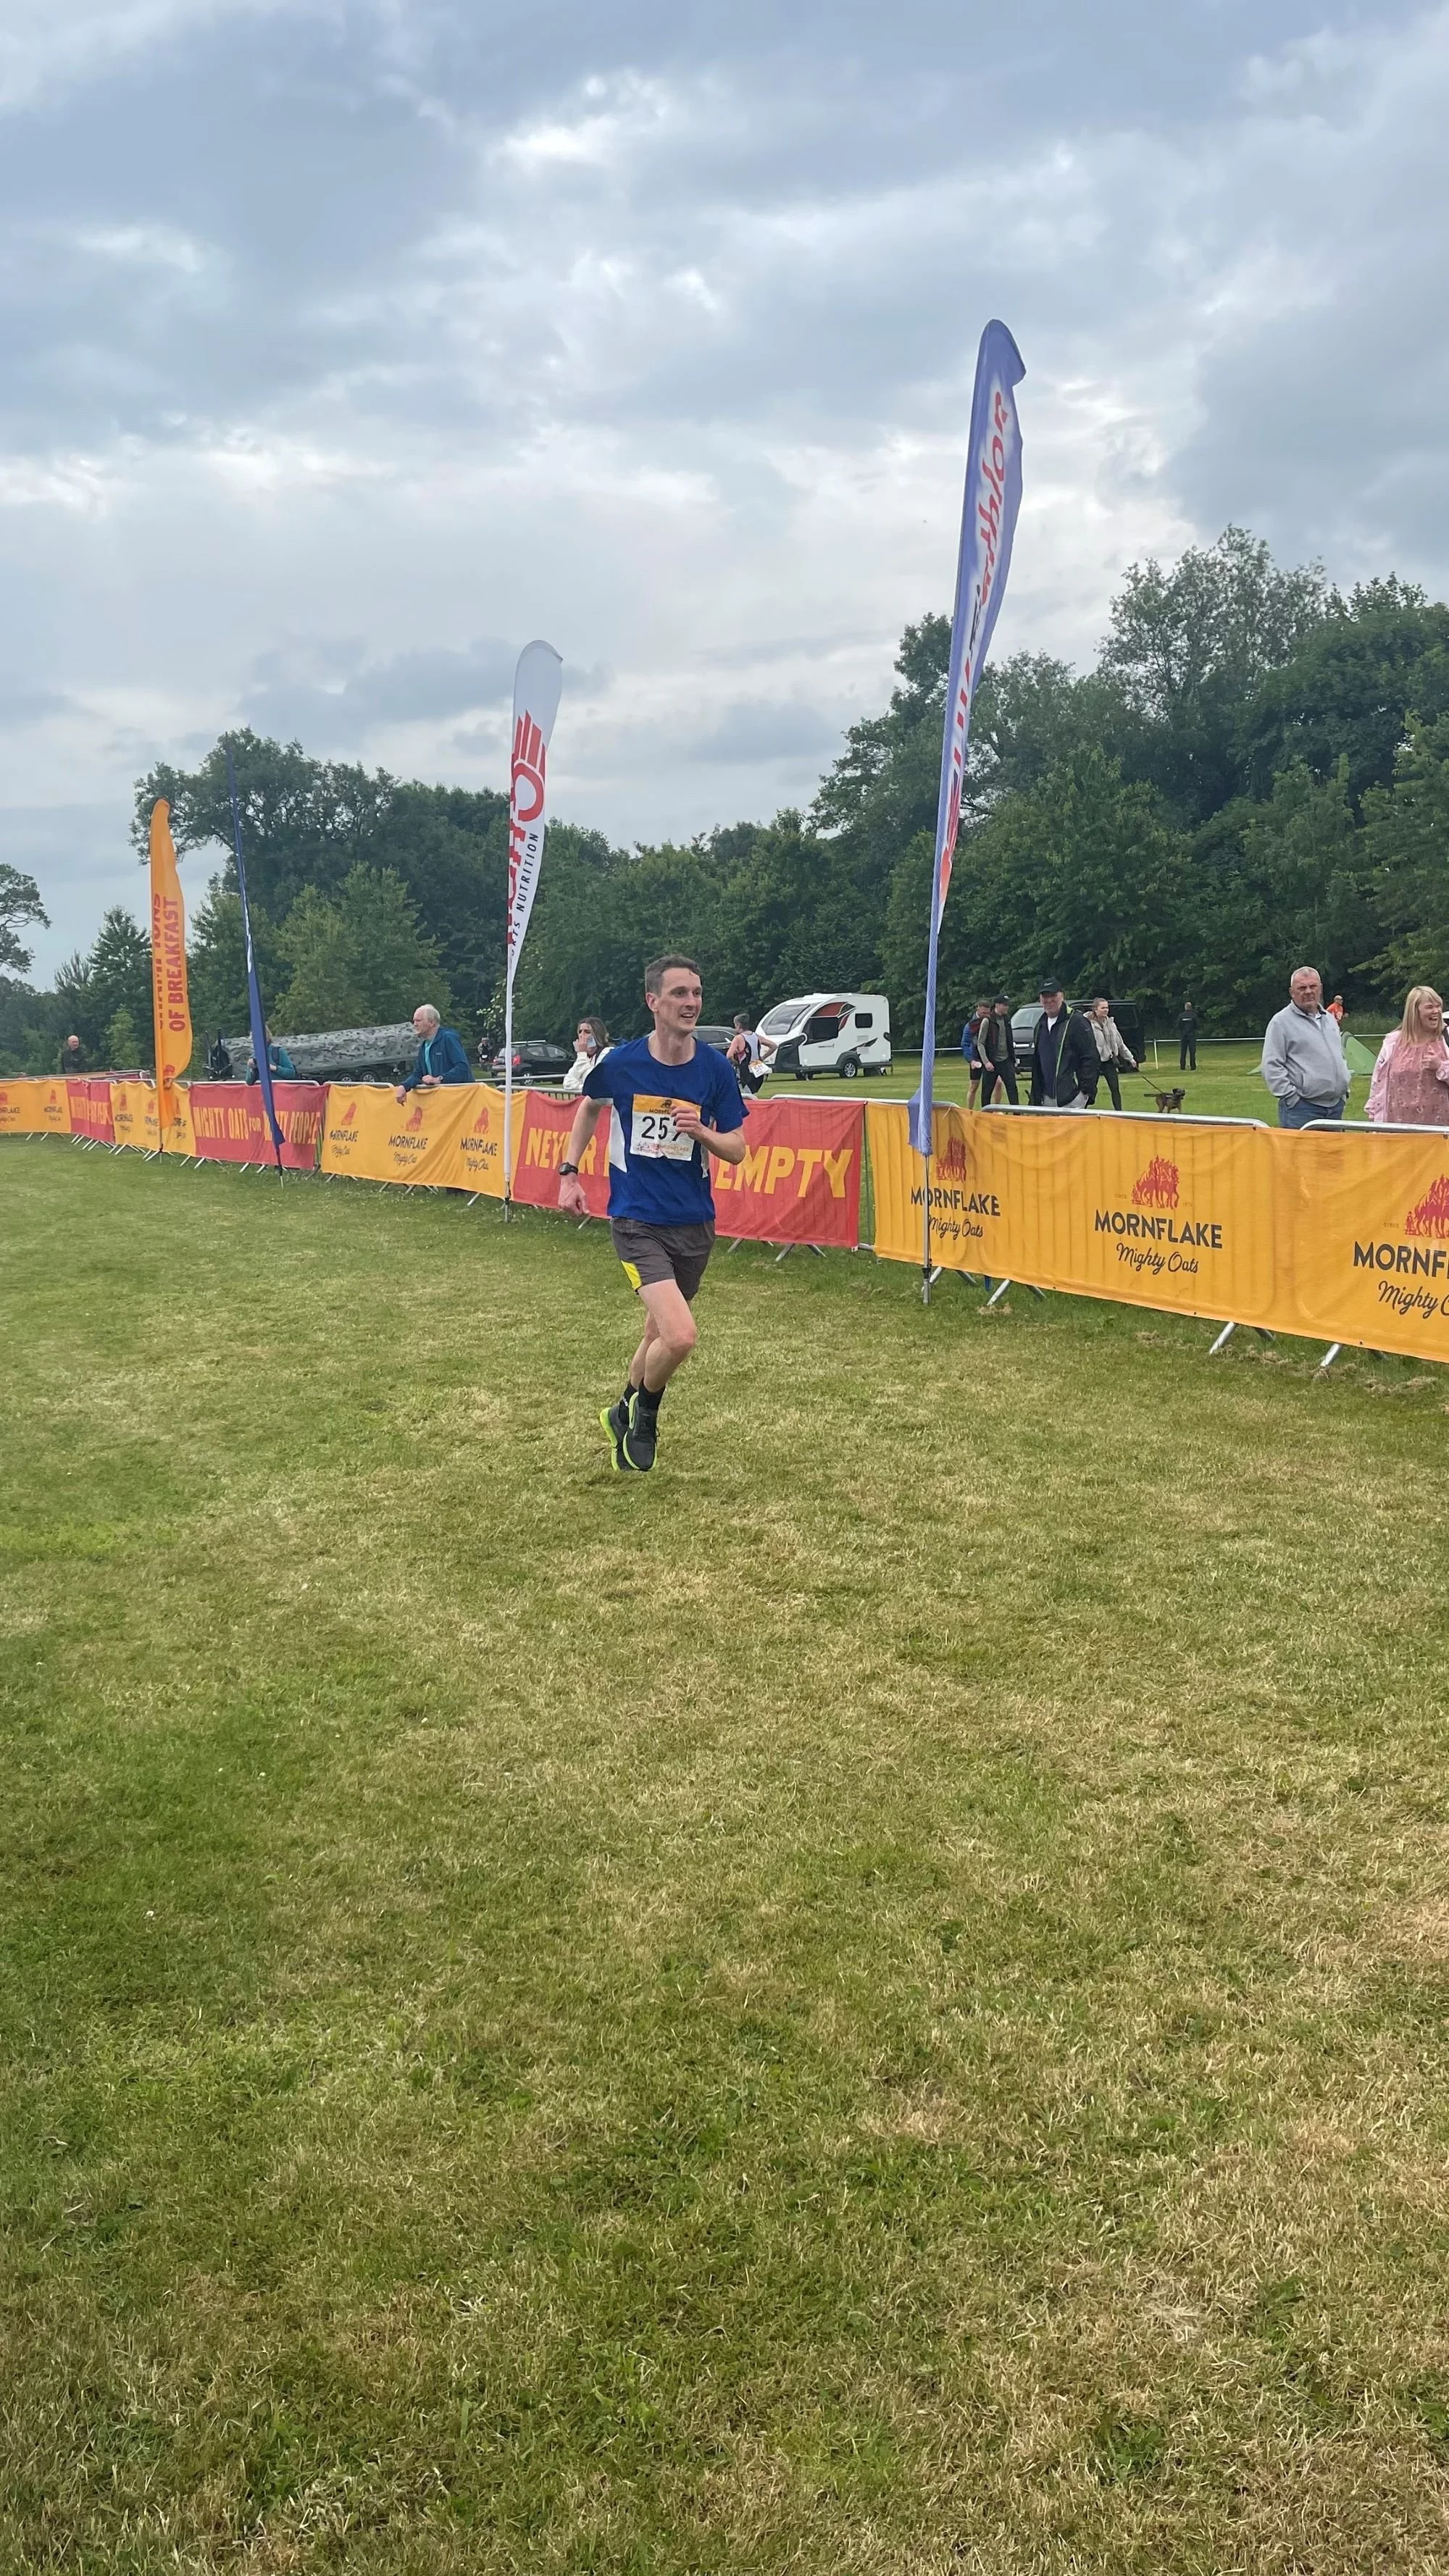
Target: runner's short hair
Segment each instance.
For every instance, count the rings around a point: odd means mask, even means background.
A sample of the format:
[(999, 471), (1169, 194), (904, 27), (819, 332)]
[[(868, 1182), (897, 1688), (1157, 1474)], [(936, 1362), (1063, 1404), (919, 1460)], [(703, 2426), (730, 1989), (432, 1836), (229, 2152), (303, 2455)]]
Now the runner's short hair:
[(681, 969), (700, 976), (701, 970), (697, 961), (682, 954), (668, 953), (650, 961), (644, 970), (644, 988), (646, 996), (660, 994), (664, 974), (670, 970)]

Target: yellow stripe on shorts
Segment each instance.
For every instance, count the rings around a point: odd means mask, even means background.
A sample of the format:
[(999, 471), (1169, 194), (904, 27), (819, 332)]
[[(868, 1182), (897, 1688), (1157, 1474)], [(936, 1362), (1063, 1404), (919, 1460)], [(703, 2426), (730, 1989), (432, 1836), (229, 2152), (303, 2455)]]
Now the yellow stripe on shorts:
[(639, 1270), (633, 1262), (623, 1259), (621, 1264), (632, 1287), (637, 1293), (641, 1287), (641, 1280)]

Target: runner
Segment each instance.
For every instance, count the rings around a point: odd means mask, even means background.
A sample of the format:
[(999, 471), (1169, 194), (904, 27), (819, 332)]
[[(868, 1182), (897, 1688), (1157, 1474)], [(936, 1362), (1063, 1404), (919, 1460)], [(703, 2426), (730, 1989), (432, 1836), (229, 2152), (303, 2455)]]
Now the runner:
[(645, 1310), (645, 1325), (623, 1396), (598, 1416), (610, 1440), (614, 1470), (648, 1472), (655, 1462), (659, 1405), (666, 1385), (694, 1348), (697, 1329), (691, 1311), (715, 1240), (714, 1208), (706, 1156), (739, 1164), (744, 1158), (743, 1120), (747, 1114), (733, 1068), (714, 1047), (697, 1045), (693, 1033), (703, 1003), (699, 967), (687, 957), (666, 954), (645, 968), (645, 999), (655, 1022), (652, 1035), (613, 1047), (587, 1076), (560, 1170), (559, 1207), (574, 1216), (588, 1213), (578, 1169), (606, 1100), (614, 1106), (610, 1129), (610, 1224), (615, 1250)]

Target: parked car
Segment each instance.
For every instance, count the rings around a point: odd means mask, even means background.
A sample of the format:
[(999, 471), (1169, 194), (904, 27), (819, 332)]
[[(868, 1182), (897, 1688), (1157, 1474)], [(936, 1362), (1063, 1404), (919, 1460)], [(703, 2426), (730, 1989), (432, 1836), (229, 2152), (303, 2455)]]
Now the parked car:
[[(549, 1041), (515, 1041), (512, 1053), (512, 1076), (514, 1084), (558, 1085), (568, 1071), (573, 1059), (571, 1054)], [(492, 1072), (500, 1079), (505, 1078), (508, 1068), (507, 1048), (499, 1048), (492, 1060)]]
[[(1146, 1037), (1141, 1010), (1134, 1000), (1108, 997), (1112, 1016), (1127, 1047), (1140, 1067), (1144, 1059)], [(1013, 1051), (1018, 1068), (1029, 1071), (1032, 1063), (1036, 1030), (1042, 1015), (1042, 1003), (1038, 1000), (1017, 1009), (1011, 1019)], [(1083, 999), (1068, 1001), (1068, 1010), (1088, 1012), (1093, 997), (1089, 995)]]
[(726, 1052), (735, 1033), (732, 1027), (715, 1024), (697, 1024), (694, 1033), (696, 1040), (712, 1047), (721, 1052)]
[(759, 1022), (760, 1037), (774, 1041), (774, 1052), (765, 1056), (773, 1073), (807, 1081), (820, 1072), (843, 1079), (889, 1071), (891, 1060), (889, 1002), (880, 994), (811, 994), (774, 1005)]

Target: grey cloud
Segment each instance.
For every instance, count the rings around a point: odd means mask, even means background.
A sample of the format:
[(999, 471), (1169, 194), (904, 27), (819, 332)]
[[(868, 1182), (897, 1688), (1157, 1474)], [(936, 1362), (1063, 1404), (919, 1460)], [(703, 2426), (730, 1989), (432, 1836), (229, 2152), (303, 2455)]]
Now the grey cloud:
[(355, 746), (380, 727), (453, 717), (509, 698), (518, 651), (496, 638), (483, 638), (464, 649), (424, 648), (373, 661), (332, 656), (343, 665), (331, 684), (289, 667), (287, 655), (264, 656), (242, 700), (242, 714), (257, 730), (272, 734), (296, 734), (318, 750), (340, 745)]
[(709, 733), (696, 737), (688, 746), (690, 760), (720, 764), (756, 763), (769, 764), (830, 754), (838, 748), (840, 730), (817, 709), (798, 702), (742, 699), (729, 706)]
[(40, 721), (69, 711), (74, 702), (63, 693), (34, 685), (17, 677), (0, 674), (0, 730)]

